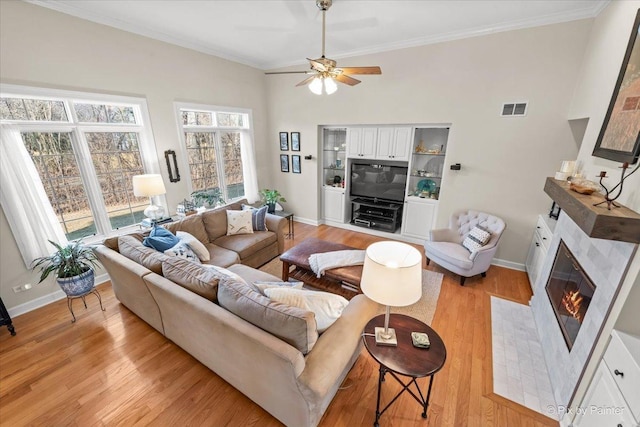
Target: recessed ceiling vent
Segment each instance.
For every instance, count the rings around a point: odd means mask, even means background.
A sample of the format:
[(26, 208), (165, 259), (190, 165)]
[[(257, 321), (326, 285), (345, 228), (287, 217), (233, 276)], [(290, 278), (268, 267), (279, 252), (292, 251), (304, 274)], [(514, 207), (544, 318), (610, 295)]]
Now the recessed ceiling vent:
[(517, 103), (504, 103), (502, 107), (501, 116), (505, 117), (508, 116), (525, 116), (527, 111), (528, 103), (524, 102)]

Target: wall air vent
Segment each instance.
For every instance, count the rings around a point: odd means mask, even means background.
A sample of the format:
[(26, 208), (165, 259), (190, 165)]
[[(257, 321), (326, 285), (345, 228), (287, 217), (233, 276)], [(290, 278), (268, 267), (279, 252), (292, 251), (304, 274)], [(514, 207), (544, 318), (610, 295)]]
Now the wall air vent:
[(528, 103), (526, 102), (514, 102), (510, 103), (505, 103), (502, 105), (501, 116), (505, 117), (508, 116), (525, 116), (527, 111)]

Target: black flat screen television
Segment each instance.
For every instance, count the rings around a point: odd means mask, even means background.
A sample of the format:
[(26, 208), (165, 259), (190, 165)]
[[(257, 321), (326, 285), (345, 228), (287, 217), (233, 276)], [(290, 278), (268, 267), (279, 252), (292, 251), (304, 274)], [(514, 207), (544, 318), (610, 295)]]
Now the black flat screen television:
[(404, 199), (407, 176), (408, 170), (407, 166), (402, 166), (384, 163), (383, 162), (358, 160), (351, 163), (351, 169), (350, 196), (355, 197), (359, 197), (383, 201), (398, 202), (402, 203)]

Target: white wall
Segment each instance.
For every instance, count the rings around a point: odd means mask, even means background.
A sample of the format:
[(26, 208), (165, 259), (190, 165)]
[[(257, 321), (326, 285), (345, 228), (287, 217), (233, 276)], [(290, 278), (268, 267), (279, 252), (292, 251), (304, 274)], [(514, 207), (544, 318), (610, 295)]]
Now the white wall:
[[(256, 155), (260, 158), (265, 156), (266, 104), (263, 72), (250, 67), (111, 28), (18, 1), (0, 1), (0, 81), (6, 83), (145, 97), (147, 101), (160, 164), (167, 188), (167, 201), (172, 212), (180, 200), (188, 196), (186, 182), (169, 183), (163, 152), (168, 149), (178, 150), (178, 134), (173, 107), (174, 101), (179, 101), (248, 108), (253, 110), (256, 145)], [(27, 270), (22, 261), (3, 212), (0, 216), (0, 295), (8, 308), (14, 307), (50, 293), (59, 288), (51, 279), (27, 292), (15, 294), (11, 288), (28, 282), (37, 284), (37, 276)], [(265, 162), (259, 162), (258, 174), (265, 174)]]
[[(462, 163), (462, 171), (450, 171), (446, 165), (437, 223), (443, 227), (453, 211), (460, 208), (473, 208), (494, 213), (504, 218), (508, 226), (496, 258), (523, 264), (537, 214), (549, 211), (551, 200), (542, 191), (546, 177), (559, 170), (561, 160), (576, 159), (577, 151), (567, 119), (569, 106), (592, 21), (583, 20), (567, 23), (502, 33), (347, 59), (339, 59), (338, 66), (381, 65), (382, 76), (362, 76), (362, 84), (352, 87), (341, 85), (336, 93), (330, 96), (315, 96), (305, 87), (293, 87), (304, 75), (282, 75), (268, 76), (269, 147), (268, 160), (272, 166), (269, 184), (279, 189), (288, 198), (287, 208), (299, 217), (318, 220), (318, 181), (316, 160), (303, 162), (301, 176), (277, 170), (279, 150), (277, 136), (279, 131), (301, 131), (302, 154), (318, 154), (317, 125), (347, 124), (452, 123), (448, 149), (448, 163)], [(522, 118), (500, 118), (501, 103), (524, 100), (530, 102), (527, 116)], [(327, 48), (330, 57), (332, 40), (330, 36)]]
[[(590, 35), (587, 49), (570, 111), (570, 119), (589, 118), (582, 145), (578, 157), (584, 164), (587, 178), (596, 181), (597, 174), (601, 171), (606, 171), (609, 178), (605, 182), (609, 189), (619, 181), (621, 163), (595, 157), (592, 154), (612, 96), (637, 12), (640, 7), (640, 1), (616, 1), (611, 3), (596, 19)], [(636, 212), (640, 212), (640, 171), (624, 182), (624, 191), (618, 200)]]

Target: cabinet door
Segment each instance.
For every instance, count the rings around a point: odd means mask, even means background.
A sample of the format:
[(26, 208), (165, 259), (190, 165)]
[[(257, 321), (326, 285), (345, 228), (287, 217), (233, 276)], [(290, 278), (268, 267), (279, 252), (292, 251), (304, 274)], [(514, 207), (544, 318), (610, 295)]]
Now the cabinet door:
[(408, 161), (411, 143), (412, 129), (411, 127), (403, 127), (399, 128), (394, 128), (394, 139), (393, 151), (391, 154), (395, 160)]
[(601, 361), (589, 387), (582, 403), (579, 407), (579, 412), (574, 421), (573, 425), (577, 427), (592, 427), (615, 426), (631, 427), (637, 425), (622, 395), (616, 385), (603, 361)]
[(427, 239), (430, 231), (433, 227), (433, 223), (436, 205), (432, 203), (406, 201), (404, 208), (404, 218), (402, 226), (402, 234), (407, 236), (424, 239)]
[(526, 270), (527, 271), (530, 283), (532, 289), (534, 289), (540, 268), (541, 264), (541, 243), (539, 242), (539, 238), (538, 233), (534, 231), (532, 239), (530, 245), (529, 250), (525, 264)]
[(362, 131), (361, 147), (360, 151), (361, 157), (370, 158), (375, 158), (376, 154), (377, 138), (378, 132), (378, 128), (363, 128)]
[(363, 128), (348, 128), (347, 133), (347, 157), (361, 157), (361, 150)]
[(325, 220), (333, 221), (342, 223), (344, 222), (345, 190), (338, 190), (330, 188), (325, 188), (323, 192), (323, 216)]
[(392, 159), (394, 154), (394, 128), (378, 128), (378, 137), (377, 146), (376, 157), (380, 159)]

